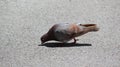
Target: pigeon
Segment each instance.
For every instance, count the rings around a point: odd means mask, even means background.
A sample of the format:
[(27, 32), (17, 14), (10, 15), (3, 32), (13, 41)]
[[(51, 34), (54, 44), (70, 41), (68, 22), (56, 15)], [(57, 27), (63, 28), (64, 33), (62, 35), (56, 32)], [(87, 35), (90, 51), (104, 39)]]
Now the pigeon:
[(77, 40), (78, 42), (78, 39), (74, 38), (82, 35), (83, 35), (89, 32), (94, 32), (99, 30), (99, 26), (98, 28), (97, 24), (82, 24), (68, 23), (58, 23), (60, 24), (56, 24), (51, 27), (48, 32), (44, 34), (41, 38), (41, 44), (42, 44), (48, 41), (55, 40), (53, 41), (58, 41), (64, 43), (66, 43), (71, 40), (74, 39), (74, 42), (71, 42), (75, 44)]

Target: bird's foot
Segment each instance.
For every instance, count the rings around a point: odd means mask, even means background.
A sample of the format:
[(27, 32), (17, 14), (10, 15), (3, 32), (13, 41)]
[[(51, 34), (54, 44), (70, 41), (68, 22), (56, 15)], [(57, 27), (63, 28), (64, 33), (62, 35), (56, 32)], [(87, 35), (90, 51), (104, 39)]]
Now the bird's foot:
[(74, 42), (72, 42), (72, 44), (76, 44), (76, 40), (77, 41), (80, 39), (75, 39), (74, 37)]

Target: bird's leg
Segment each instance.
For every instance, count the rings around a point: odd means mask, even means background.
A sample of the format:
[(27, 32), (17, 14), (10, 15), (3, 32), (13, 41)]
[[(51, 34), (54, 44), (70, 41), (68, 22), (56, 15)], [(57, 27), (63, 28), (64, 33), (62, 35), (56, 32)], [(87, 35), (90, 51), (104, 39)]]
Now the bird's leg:
[(71, 43), (76, 44), (76, 41), (80, 40), (78, 39), (73, 38), (74, 40), (75, 41)]

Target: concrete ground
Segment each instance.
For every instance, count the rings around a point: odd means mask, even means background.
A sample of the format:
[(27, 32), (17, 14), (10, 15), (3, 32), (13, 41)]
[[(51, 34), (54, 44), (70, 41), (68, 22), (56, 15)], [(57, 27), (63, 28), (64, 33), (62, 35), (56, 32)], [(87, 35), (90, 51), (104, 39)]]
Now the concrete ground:
[[(0, 67), (120, 67), (120, 0), (0, 0)], [(42, 46), (37, 46), (41, 44), (40, 39), (40, 37), (45, 33), (46, 33), (51, 26), (56, 23), (62, 23), (60, 22), (77, 23), (94, 23), (99, 25), (100, 29), (100, 31), (96, 32), (92, 32), (87, 34), (77, 38), (79, 39), (78, 43), (78, 45), (58, 47)], [(49, 42), (48, 45), (50, 44)], [(53, 44), (55, 43), (50, 43)]]

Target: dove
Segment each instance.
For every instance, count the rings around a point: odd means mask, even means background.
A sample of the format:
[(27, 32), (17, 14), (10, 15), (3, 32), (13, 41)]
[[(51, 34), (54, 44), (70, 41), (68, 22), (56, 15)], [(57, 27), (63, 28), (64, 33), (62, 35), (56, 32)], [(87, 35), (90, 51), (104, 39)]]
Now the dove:
[(75, 45), (76, 41), (77, 41), (79, 40), (75, 38), (82, 35), (83, 35), (89, 32), (95, 32), (99, 30), (98, 26), (96, 25), (98, 24), (82, 24), (68, 23), (58, 23), (60, 24), (56, 24), (51, 27), (48, 32), (44, 34), (41, 38), (41, 44), (42, 44), (48, 41), (52, 41), (52, 40), (61, 42), (66, 43), (71, 40), (73, 39), (75, 41), (73, 42)]

